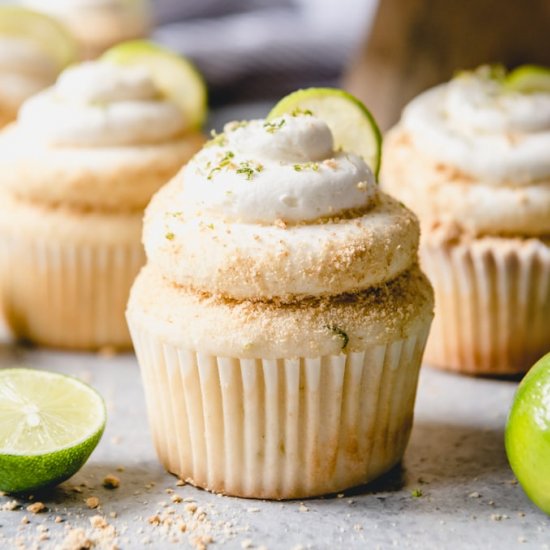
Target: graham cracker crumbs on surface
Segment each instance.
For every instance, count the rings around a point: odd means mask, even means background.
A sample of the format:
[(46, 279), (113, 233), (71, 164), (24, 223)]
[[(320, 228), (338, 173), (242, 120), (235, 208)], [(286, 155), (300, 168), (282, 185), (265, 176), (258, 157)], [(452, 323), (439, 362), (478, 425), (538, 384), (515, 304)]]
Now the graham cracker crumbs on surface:
[(116, 469), (117, 472), (124, 472), (125, 470), (125, 466), (121, 465), (119, 465)]
[(100, 501), (98, 497), (93, 496), (89, 497), (85, 500), (85, 502), (87, 507), (91, 509), (96, 509), (100, 505)]
[(19, 509), (21, 506), (18, 501), (14, 500), (12, 500), (5, 503), (0, 507), (0, 511), (13, 511)]
[(55, 523), (58, 524), (63, 522), (64, 521), (62, 517), (60, 516), (56, 516), (54, 520)]
[(118, 436), (115, 436), (111, 437), (111, 443), (115, 445), (117, 445), (121, 443), (122, 441), (122, 437), (117, 435)]
[(151, 516), (147, 520), (149, 524), (156, 525), (156, 526), (160, 525), (161, 521), (160, 515), (156, 514)]
[(251, 539), (246, 539), (241, 542), (241, 548), (246, 549), (251, 548), (253, 547), (253, 543)]
[(354, 524), (353, 527), (354, 530), (358, 532), (363, 530), (363, 529), (362, 525), (358, 524)]
[(117, 476), (110, 474), (104, 478), (102, 483), (103, 487), (107, 488), (108, 489), (116, 489), (120, 487), (120, 480)]
[(491, 514), (490, 519), (493, 521), (500, 521), (504, 519), (508, 519), (509, 516), (508, 516), (504, 514)]
[(185, 481), (184, 481), (180, 479), (179, 478), (176, 482), (176, 486), (181, 487), (181, 486), (185, 486), (186, 485)]
[(184, 500), (183, 499), (180, 495), (176, 494), (173, 494), (171, 497), (171, 501), (174, 503), (180, 503)]
[(114, 519), (117, 518), (118, 515), (116, 511), (113, 511), (109, 513), (109, 516)]
[(260, 512), (260, 509), (255, 507), (250, 507), (245, 510), (249, 513), (255, 513)]
[(185, 505), (185, 511), (190, 513), (192, 514), (196, 512), (197, 508), (197, 504), (193, 502), (191, 502)]
[(90, 518), (89, 519), (91, 526), (96, 529), (103, 529), (107, 527), (108, 523), (104, 517), (99, 515), (95, 515)]
[(173, 494), (174, 493), (174, 489), (170, 488), (166, 488), (165, 491), (165, 493), (169, 494)]
[(301, 502), (298, 509), (300, 513), (301, 512), (308, 512), (309, 510), (309, 508), (302, 502)]
[(26, 510), (34, 514), (38, 514), (46, 511), (48, 509), (47, 508), (42, 502), (38, 501), (31, 504), (26, 507)]
[(344, 496), (344, 493), (339, 493), (338, 495), (337, 493), (337, 498), (342, 499), (340, 498), (344, 498), (345, 494)]
[(30, 523), (30, 521), (26, 515), (24, 516), (22, 517), (24, 518), (22, 518), (20, 523), (24, 525)]
[(467, 496), (470, 498), (480, 498), (481, 496), (481, 494), (479, 492), (475, 491), (473, 492), (472, 492)]
[(59, 547), (59, 550), (91, 550), (95, 545), (93, 540), (89, 538), (87, 534), (84, 529), (79, 528), (77, 529), (71, 529)]

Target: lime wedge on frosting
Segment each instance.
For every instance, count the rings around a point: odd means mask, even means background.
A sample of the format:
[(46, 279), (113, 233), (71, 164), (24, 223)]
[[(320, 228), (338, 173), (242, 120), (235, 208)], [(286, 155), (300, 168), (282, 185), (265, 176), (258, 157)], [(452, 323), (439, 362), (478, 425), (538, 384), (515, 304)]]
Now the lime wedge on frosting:
[(20, 368), (0, 370), (0, 490), (11, 493), (26, 492), (57, 484), (72, 476), (85, 462), (98, 443), (103, 433), (106, 420), (106, 412), (103, 400), (95, 390), (77, 379), (55, 373)]
[(191, 129), (200, 129), (205, 119), (207, 112), (207, 95), (204, 80), (192, 63), (186, 59), (167, 49), (150, 41), (136, 40), (119, 44), (105, 52), (101, 59), (113, 63), (123, 65), (141, 65), (147, 68), (160, 91), (169, 99), (179, 106), (189, 122)]
[(311, 114), (325, 121), (333, 133), (336, 148), (355, 153), (361, 156), (370, 167), (374, 174), (378, 176), (381, 154), (381, 133), (373, 117), (367, 108), (354, 96), (340, 89), (326, 88), (311, 88), (299, 90), (290, 94), (279, 101), (268, 115), (268, 120), (284, 115)]
[(0, 35), (27, 39), (36, 43), (40, 48), (49, 53), (59, 67), (60, 70), (77, 60), (77, 49), (76, 44), (72, 36), (61, 23), (47, 15), (14, 5), (0, 5)]
[(550, 69), (545, 67), (534, 65), (525, 65), (517, 68), (509, 73), (505, 79), (505, 87), (510, 90), (522, 93), (531, 93), (542, 92), (550, 93)]

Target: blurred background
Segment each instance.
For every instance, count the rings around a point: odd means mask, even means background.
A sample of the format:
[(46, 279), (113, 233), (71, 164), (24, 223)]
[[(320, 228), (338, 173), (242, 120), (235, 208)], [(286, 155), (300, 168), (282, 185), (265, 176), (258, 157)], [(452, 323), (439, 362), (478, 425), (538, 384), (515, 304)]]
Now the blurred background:
[[(342, 86), (361, 98), (373, 112), (383, 130), (395, 123), (404, 104), (424, 89), (451, 78), (455, 70), (473, 68), (480, 64), (501, 62), (510, 67), (525, 63), (550, 64), (550, 0), (525, 0), (518, 2), (495, 0), (383, 0), (211, 0), (19, 0), (25, 5), (56, 15), (78, 34), (91, 36), (91, 31), (103, 26), (107, 34), (110, 23), (106, 18), (98, 25), (92, 12), (119, 13), (118, 28), (110, 29), (119, 35), (119, 40), (150, 33), (152, 38), (192, 59), (206, 78), (214, 114), (224, 120), (224, 109), (229, 105), (233, 117), (262, 116), (278, 98), (298, 88), (312, 86)], [(150, 14), (147, 29), (132, 28), (136, 6)]]

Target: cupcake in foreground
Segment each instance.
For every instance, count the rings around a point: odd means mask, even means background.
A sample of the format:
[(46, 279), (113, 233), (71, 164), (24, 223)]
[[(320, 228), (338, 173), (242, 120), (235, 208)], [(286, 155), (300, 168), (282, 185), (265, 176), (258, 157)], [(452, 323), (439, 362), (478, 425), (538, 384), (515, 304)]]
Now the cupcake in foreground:
[(378, 189), (373, 172), (359, 155), (351, 152), (339, 130), (349, 125), (328, 125), (322, 118), (334, 121), (340, 107), (355, 131), (351, 139), (378, 146), (376, 130), (365, 109), (339, 90), (310, 89), (285, 98), (266, 120), (230, 123), (167, 185), (157, 193), (146, 210), (143, 236), (148, 261), (133, 286), (126, 314), (143, 377), (151, 428), (159, 458), (167, 469), (188, 482), (215, 492), (254, 498), (285, 499), (325, 494), (368, 482), (401, 461), (410, 433), (419, 368), (432, 317), (433, 300), (431, 287), (417, 266), (418, 223), (412, 213)]
[(81, 55), (85, 58), (94, 58), (115, 44), (134, 39), (145, 38), (149, 33), (151, 25), (151, 9), (149, 0), (24, 0), (24, 4), (37, 10), (45, 12), (58, 19), (69, 28), (78, 41)]
[(523, 372), (550, 347), (550, 70), (536, 67), (522, 67), (509, 74), (496, 67), (481, 67), (478, 71), (462, 73), (451, 81), (421, 94), (405, 108), (400, 123), (389, 132), (385, 143), (382, 183), (385, 190), (401, 200), (418, 214), (422, 225), (421, 262), (434, 286), (436, 298), (436, 316), (425, 359), (434, 366), (475, 374), (509, 374)]
[(76, 60), (77, 52), (75, 42), (61, 24), (47, 16), (17, 6), (7, 5), (0, 5), (0, 128), (15, 119), (19, 108), (26, 99), (54, 83), (61, 70)]
[(20, 110), (17, 122), (0, 132), (0, 298), (8, 324), (15, 335), (41, 344), (71, 348), (126, 347), (131, 345), (124, 314), (130, 287), (144, 260), (140, 239), (143, 210), (155, 191), (170, 179), (204, 142), (199, 129), (205, 113), (203, 81), (183, 59), (150, 43), (138, 42), (123, 44), (108, 52), (101, 61), (83, 63), (66, 70), (53, 87), (29, 99)]

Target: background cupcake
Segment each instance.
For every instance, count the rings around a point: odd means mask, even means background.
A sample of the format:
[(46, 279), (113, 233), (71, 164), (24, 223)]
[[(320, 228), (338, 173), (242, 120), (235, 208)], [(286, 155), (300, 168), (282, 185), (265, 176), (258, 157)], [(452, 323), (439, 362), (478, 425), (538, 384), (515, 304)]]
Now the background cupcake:
[(76, 348), (92, 348), (105, 345), (130, 346), (130, 341), (124, 319), (124, 310), (130, 286), (144, 259), (140, 241), (142, 211), (153, 193), (178, 170), (203, 142), (199, 127), (205, 114), (204, 91), (201, 79), (185, 61), (171, 53), (149, 43), (138, 42), (121, 45), (101, 61), (84, 63), (65, 71), (54, 86), (24, 103), (16, 123), (0, 133), (0, 294), (8, 323), (15, 335), (43, 344)]
[(20, 106), (27, 98), (52, 84), (61, 70), (77, 59), (76, 43), (63, 26), (50, 17), (16, 6), (0, 5), (0, 127), (14, 120)]
[(500, 67), (483, 67), (477, 71), (462, 73), (450, 82), (423, 93), (407, 106), (400, 122), (386, 138), (382, 179), (385, 189), (403, 201), (419, 215), (422, 226), (421, 261), (436, 289), (436, 316), (426, 355), (427, 360), (436, 366), (465, 372), (504, 374), (524, 371), (549, 348), (550, 336), (550, 131), (550, 72), (541, 68), (523, 67), (508, 75)]
[(77, 39), (80, 49), (81, 55), (86, 58), (95, 58), (107, 49), (116, 44), (124, 41), (146, 37), (149, 33), (151, 22), (150, 6), (148, 0), (24, 0), (25, 4), (35, 9), (49, 14), (57, 18), (66, 25)]
[[(306, 96), (294, 115), (231, 124), (199, 152), (183, 171), (154, 197), (145, 214), (144, 241), (149, 262), (133, 286), (127, 316), (143, 377), (151, 427), (159, 457), (167, 469), (195, 485), (226, 494), (260, 498), (295, 498), (328, 493), (366, 482), (388, 470), (402, 458), (411, 428), (418, 371), (432, 316), (432, 290), (417, 266), (418, 225), (412, 213), (378, 190), (373, 174), (361, 157), (348, 151), (336, 153), (330, 128), (309, 109)], [(356, 129), (371, 125), (362, 106), (336, 95), (356, 116)], [(330, 90), (321, 103), (334, 106)]]

